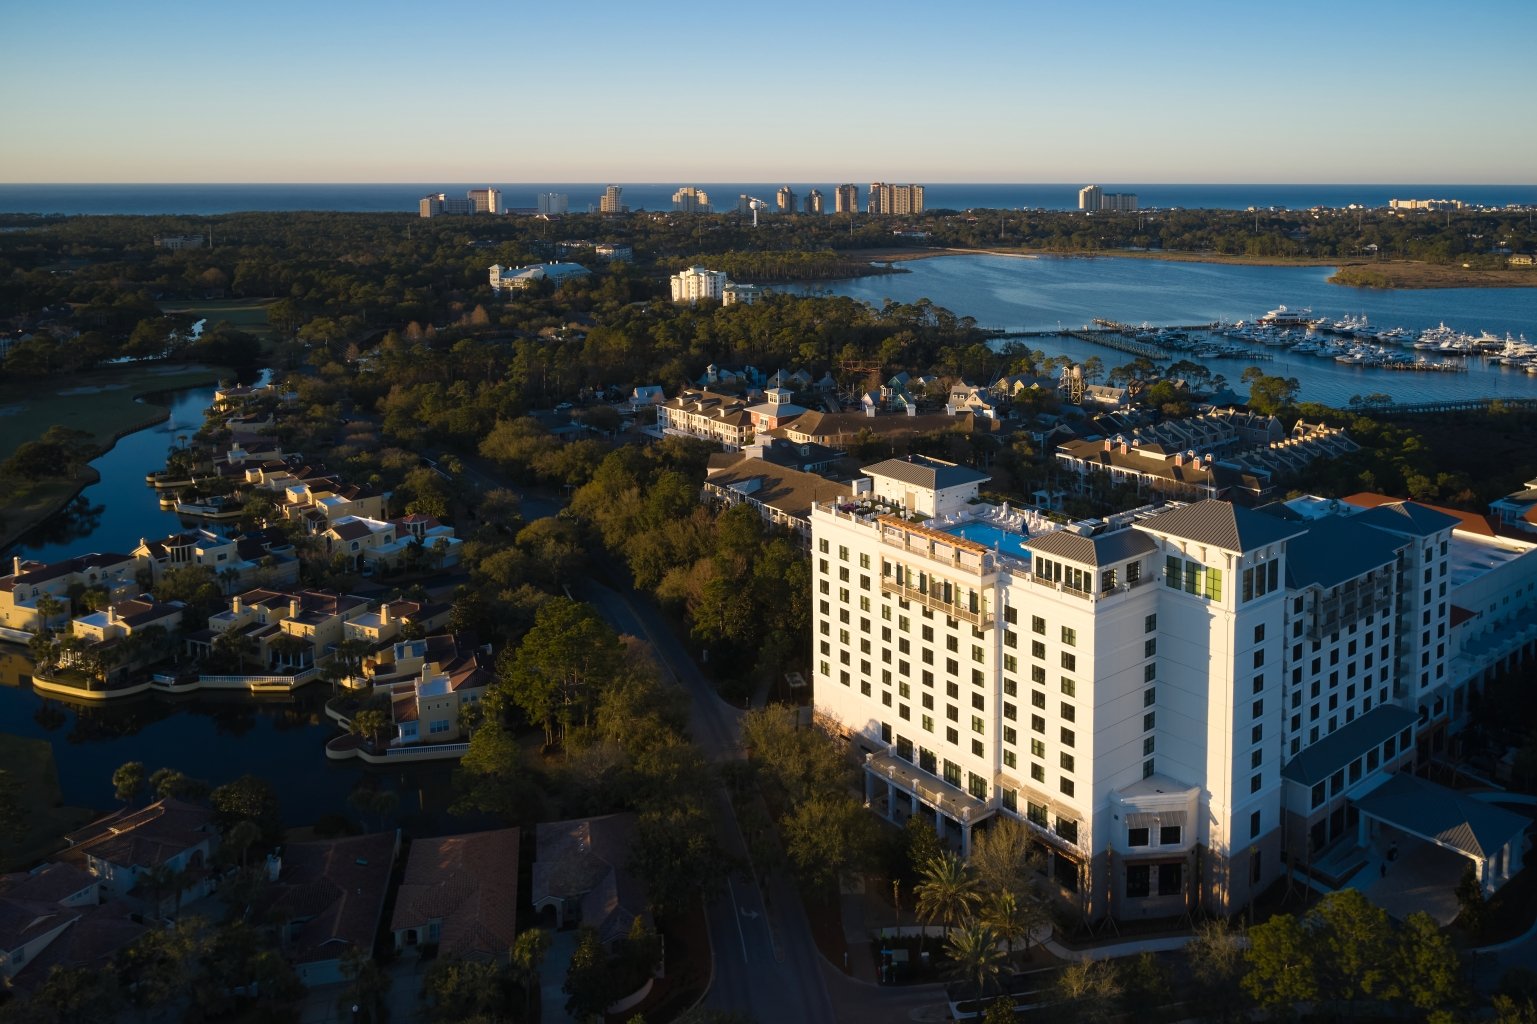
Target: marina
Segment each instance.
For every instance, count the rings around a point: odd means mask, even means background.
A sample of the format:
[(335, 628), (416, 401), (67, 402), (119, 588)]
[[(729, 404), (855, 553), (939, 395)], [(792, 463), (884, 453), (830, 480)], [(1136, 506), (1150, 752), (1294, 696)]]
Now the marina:
[[(1267, 373), (1298, 379), (1301, 400), (1346, 407), (1354, 396), (1381, 393), (1399, 405), (1537, 397), (1537, 373), (1529, 372), (1520, 346), (1537, 335), (1537, 289), (1505, 288), (1392, 291), (1358, 289), (1329, 284), (1330, 267), (1247, 266), (1107, 258), (1085, 260), (1045, 256), (1032, 260), (968, 253), (908, 262), (907, 273), (829, 283), (832, 291), (876, 305), (925, 298), (1000, 332), (993, 346), (1019, 345), (1082, 362), (1094, 355), (1109, 367), (1136, 357), (1206, 363), (1233, 382), (1247, 365), (1263, 365)], [(1260, 323), (1281, 302), (1312, 325)], [(1440, 348), (1443, 323), (1457, 337), (1453, 345), (1482, 344), (1485, 355)], [(1414, 346), (1434, 340), (1435, 349)]]

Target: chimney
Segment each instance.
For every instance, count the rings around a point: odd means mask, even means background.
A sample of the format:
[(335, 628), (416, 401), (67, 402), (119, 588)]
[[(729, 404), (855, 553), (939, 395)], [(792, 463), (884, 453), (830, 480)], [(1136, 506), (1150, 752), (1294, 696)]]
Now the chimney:
[(390, 623), (390, 604), (387, 600), (381, 603), (379, 614), (381, 625)]
[(291, 597), (289, 604), (289, 618), (295, 618), (299, 617), (301, 610), (301, 600), (297, 597)]
[(239, 615), (243, 613), (244, 609), (243, 599), (241, 595), (236, 595), (232, 597), (231, 606), (231, 610), (233, 615)]
[(1112, 439), (1107, 437), (1103, 442), (1103, 451), (1113, 451), (1113, 443)]
[(107, 619), (108, 623), (118, 623), (119, 618), (116, 607), (117, 606), (109, 604), (107, 611)]
[(1176, 467), (1183, 466), (1185, 457), (1183, 452), (1177, 452), (1174, 457), (1173, 463)]
[(1119, 450), (1121, 454), (1128, 454), (1130, 450), (1130, 446), (1124, 437), (1120, 441)]

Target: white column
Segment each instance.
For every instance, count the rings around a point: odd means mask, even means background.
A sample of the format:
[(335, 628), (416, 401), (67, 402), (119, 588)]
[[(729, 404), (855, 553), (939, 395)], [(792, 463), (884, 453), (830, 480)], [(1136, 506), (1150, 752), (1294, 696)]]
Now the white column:
[(963, 859), (969, 859), (971, 848), (972, 826), (969, 822), (963, 821), (961, 825), (962, 833), (962, 840), (961, 855)]
[(896, 790), (892, 781), (888, 780), (887, 785), (886, 807), (884, 813), (884, 817), (889, 821), (894, 821), (894, 808), (895, 794)]

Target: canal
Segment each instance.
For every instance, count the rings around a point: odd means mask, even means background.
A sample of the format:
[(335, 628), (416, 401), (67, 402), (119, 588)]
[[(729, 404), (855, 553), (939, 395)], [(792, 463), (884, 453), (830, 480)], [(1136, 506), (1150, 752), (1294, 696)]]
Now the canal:
[[(0, 642), (0, 744), (8, 735), (44, 739), (52, 745), (64, 803), (100, 809), (116, 807), (110, 775), (122, 763), (140, 760), (150, 772), (164, 766), (217, 786), (250, 772), (267, 780), (277, 789), (287, 825), (308, 824), (329, 813), (350, 814), (346, 796), (363, 781), (397, 791), (400, 821), (424, 835), (442, 827), (451, 799), (452, 762), (374, 768), (356, 760), (330, 761), (324, 756), (325, 743), (340, 731), (322, 709), (329, 690), (322, 684), (310, 685), (290, 699), (253, 698), (236, 694), (198, 694), (176, 697), (146, 696), (99, 704), (67, 702), (37, 694), (30, 686), (31, 664), (24, 647)], [(169, 420), (120, 439), (113, 449), (92, 463), (101, 479), (82, 493), (90, 512), (61, 519), (29, 534), (4, 555), (51, 561), (90, 551), (129, 552), (141, 539), (166, 536), (184, 525), (174, 513), (159, 510), (155, 492), (145, 484), (145, 473), (162, 468), (168, 450), (198, 430), (215, 389), (206, 386), (159, 396), (170, 408)]]

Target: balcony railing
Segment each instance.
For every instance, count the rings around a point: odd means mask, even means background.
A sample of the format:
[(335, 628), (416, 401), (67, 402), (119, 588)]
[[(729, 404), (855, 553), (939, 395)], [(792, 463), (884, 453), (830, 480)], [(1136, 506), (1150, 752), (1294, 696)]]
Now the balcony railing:
[(967, 622), (980, 628), (988, 628), (994, 624), (994, 615), (987, 611), (973, 611), (966, 607), (947, 601), (931, 592), (922, 591), (897, 582), (892, 577), (881, 577), (881, 587), (883, 592), (892, 593), (905, 600), (916, 601), (924, 606), (953, 618)]

